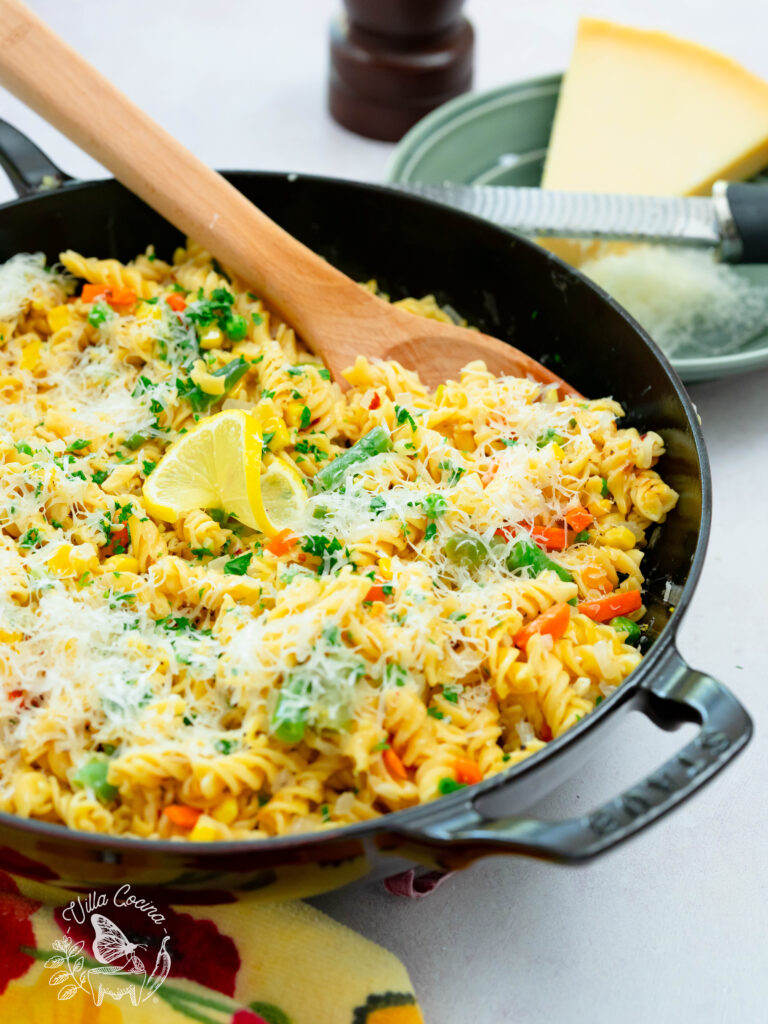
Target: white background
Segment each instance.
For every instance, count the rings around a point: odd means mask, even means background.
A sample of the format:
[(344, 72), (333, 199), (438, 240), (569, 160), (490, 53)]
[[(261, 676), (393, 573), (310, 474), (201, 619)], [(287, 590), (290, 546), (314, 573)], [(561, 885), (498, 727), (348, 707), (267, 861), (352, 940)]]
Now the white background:
[[(714, 519), (708, 563), (680, 634), (680, 648), (689, 661), (732, 686), (754, 715), (759, 733), (746, 752), (699, 796), (629, 845), (584, 868), (570, 869), (512, 859), (490, 858), (450, 881), (426, 900), (408, 902), (366, 886), (316, 901), (323, 909), (398, 953), (411, 972), (430, 1024), (681, 1022), (748, 1024), (768, 1020), (768, 845), (765, 750), (760, 730), (766, 719), (766, 636), (768, 632), (768, 473), (768, 370), (745, 377), (692, 387), (709, 447), (714, 479)], [(380, 180), (392, 147), (354, 137), (330, 121), (325, 110), (327, 22), (341, 0), (150, 0), (65, 0), (33, 0), (31, 6), (97, 66), (203, 159), (218, 167), (291, 169)], [(621, 0), (596, 0), (586, 9), (576, 0), (469, 0), (467, 7), (478, 33), (476, 86), (484, 88), (566, 67), (577, 15), (583, 12), (672, 31), (712, 45), (768, 78), (768, 6), (755, 0)], [(587, 766), (535, 812), (555, 817), (581, 812), (639, 778), (685, 742), (688, 733), (662, 735), (637, 715), (625, 720)], [(0, 91), (0, 115), (27, 132), (68, 172), (84, 177), (102, 174), (92, 161), (9, 96)], [(10, 188), (0, 183), (0, 201), (11, 198)], [(93, 97), (94, 124), (99, 122), (99, 98)]]

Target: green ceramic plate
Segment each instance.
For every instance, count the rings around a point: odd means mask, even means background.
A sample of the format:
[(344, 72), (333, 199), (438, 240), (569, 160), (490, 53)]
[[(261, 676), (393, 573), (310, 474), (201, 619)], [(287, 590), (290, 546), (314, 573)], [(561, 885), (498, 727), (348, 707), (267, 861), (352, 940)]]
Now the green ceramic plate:
[[(561, 82), (560, 74), (511, 84), (487, 92), (464, 95), (441, 106), (413, 127), (397, 146), (386, 173), (390, 182), (464, 183), (535, 186), (539, 184)], [(684, 356), (673, 356), (671, 362), (686, 382), (704, 381), (768, 366), (768, 326), (767, 328), (736, 349), (723, 355), (710, 355), (689, 349)], [(768, 290), (768, 266), (735, 267), (737, 273)]]

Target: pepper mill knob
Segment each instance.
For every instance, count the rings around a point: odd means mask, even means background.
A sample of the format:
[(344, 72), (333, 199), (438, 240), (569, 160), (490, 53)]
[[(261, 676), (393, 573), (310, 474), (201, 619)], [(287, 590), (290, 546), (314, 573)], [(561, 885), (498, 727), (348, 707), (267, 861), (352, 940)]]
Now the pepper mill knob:
[(334, 19), (331, 25), (329, 103), (330, 113), (340, 124), (361, 135), (386, 141), (397, 141), (408, 129), (433, 108), (469, 89), (473, 82), (474, 34), (471, 24), (460, 12), (465, 0), (344, 0), (345, 12)]

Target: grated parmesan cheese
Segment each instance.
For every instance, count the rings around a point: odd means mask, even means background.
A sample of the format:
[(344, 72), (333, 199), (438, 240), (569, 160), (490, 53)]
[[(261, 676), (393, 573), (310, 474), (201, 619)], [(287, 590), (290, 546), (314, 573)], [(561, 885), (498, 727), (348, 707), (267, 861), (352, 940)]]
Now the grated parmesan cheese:
[(609, 251), (606, 255), (585, 262), (581, 270), (626, 308), (668, 355), (715, 355), (727, 353), (741, 347), (762, 332), (768, 323), (768, 288), (753, 281), (742, 271), (716, 261), (712, 253), (665, 246), (633, 245), (624, 252)]
[(46, 269), (46, 260), (43, 253), (35, 254), (17, 254), (0, 266), (0, 320), (11, 320), (18, 316), (28, 308), (34, 297), (43, 300), (51, 298), (51, 286), (57, 284), (62, 285), (66, 280), (66, 275)]

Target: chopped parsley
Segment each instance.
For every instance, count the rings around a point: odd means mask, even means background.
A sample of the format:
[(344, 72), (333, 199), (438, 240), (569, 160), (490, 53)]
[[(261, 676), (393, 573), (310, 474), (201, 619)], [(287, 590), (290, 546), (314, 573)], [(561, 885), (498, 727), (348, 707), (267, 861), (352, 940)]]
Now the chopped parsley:
[(241, 576), (246, 574), (251, 561), (253, 557), (253, 552), (246, 552), (233, 558), (225, 563), (223, 567), (223, 573)]
[(80, 438), (72, 442), (65, 450), (68, 453), (76, 453), (82, 451), (87, 448), (92, 444), (91, 440)]
[(112, 316), (112, 312), (105, 302), (96, 302), (90, 309), (87, 315), (88, 324), (97, 329), (101, 327)]
[(409, 410), (396, 404), (395, 407), (396, 421), (398, 425), (402, 425), (406, 422), (410, 424), (412, 431), (416, 432), (416, 424), (414, 419)]
[(536, 445), (537, 449), (542, 449), (551, 443), (555, 443), (561, 445), (565, 443), (565, 439), (553, 428), (548, 428), (543, 433), (539, 434), (536, 440)]
[(441, 795), (446, 795), (466, 787), (466, 784), (458, 782), (454, 779), (449, 777), (442, 777), (438, 783), (438, 790)]
[(225, 288), (217, 288), (212, 291), (210, 299), (206, 300), (200, 289), (196, 302), (187, 307), (186, 314), (187, 318), (201, 330), (213, 325), (217, 327), (233, 341), (242, 341), (247, 335), (247, 323), (244, 317), (233, 312), (234, 295)]
[(323, 535), (309, 535), (304, 537), (302, 541), (301, 550), (320, 559), (323, 564), (320, 571), (330, 572), (342, 564), (349, 555), (349, 550), (343, 547), (337, 537), (329, 538)]

